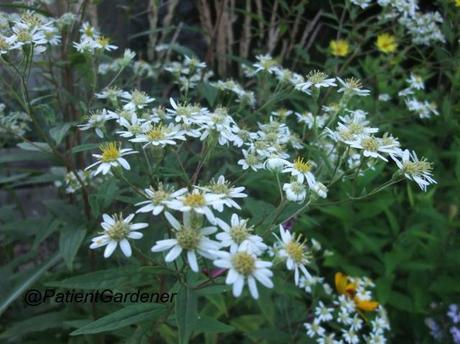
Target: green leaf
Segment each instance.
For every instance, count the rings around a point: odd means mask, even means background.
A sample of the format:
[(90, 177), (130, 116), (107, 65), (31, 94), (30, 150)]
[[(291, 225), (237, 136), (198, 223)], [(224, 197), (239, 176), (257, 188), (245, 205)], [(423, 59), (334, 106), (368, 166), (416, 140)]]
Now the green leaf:
[(31, 269), (30, 274), (29, 274), (13, 288), (12, 292), (3, 299), (0, 303), (0, 316), (4, 312), (9, 305), (13, 302), (26, 290), (37, 280), (41, 277), (40, 276), (58, 262), (61, 257), (59, 253), (57, 253), (39, 267)]
[(18, 143), (17, 146), (22, 149), (28, 151), (35, 151), (46, 152), (51, 153), (51, 149), (47, 143), (43, 142), (21, 142), (23, 143)]
[(176, 309), (176, 318), (177, 324), (179, 331), (179, 343), (188, 343), (190, 337), (196, 326), (198, 316), (197, 303), (197, 296), (192, 289), (183, 287), (179, 292), (177, 297), (175, 311)]
[(86, 228), (71, 228), (73, 227), (67, 228), (63, 229), (60, 234), (59, 245), (59, 250), (61, 254), (64, 259), (69, 270), (72, 270), (73, 261), (85, 237), (86, 233)]
[(210, 333), (221, 333), (233, 331), (235, 329), (234, 327), (221, 322), (211, 317), (207, 316), (200, 316), (197, 321), (195, 326), (195, 330), (198, 334), (199, 332)]
[(99, 147), (99, 144), (96, 144), (90, 143), (88, 144), (83, 144), (76, 146), (72, 148), (72, 153), (76, 153), (90, 150), (95, 149)]
[(62, 312), (53, 312), (49, 313), (42, 314), (17, 322), (12, 325), (8, 326), (8, 329), (4, 332), (0, 334), (0, 338), (19, 337), (23, 336), (30, 333), (43, 331), (54, 328), (61, 328), (63, 316)]
[(50, 132), (50, 135), (58, 145), (60, 144), (67, 133), (72, 126), (73, 124), (68, 122), (67, 123), (63, 123), (56, 126), (50, 129), (49, 134)]
[(166, 311), (166, 306), (159, 304), (153, 303), (151, 304), (133, 304), (115, 312), (94, 321), (72, 332), (71, 335), (93, 334), (103, 332), (111, 331), (144, 321), (152, 321), (163, 315)]

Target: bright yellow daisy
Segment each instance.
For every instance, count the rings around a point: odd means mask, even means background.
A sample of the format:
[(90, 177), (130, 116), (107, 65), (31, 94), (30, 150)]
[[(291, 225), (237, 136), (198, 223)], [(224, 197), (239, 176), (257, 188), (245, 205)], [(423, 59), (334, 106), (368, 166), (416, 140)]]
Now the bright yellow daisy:
[(330, 50), (332, 55), (339, 57), (344, 57), (348, 55), (349, 53), (350, 47), (348, 41), (341, 39), (337, 39), (339, 40), (332, 40), (329, 45)]
[(387, 33), (382, 33), (377, 36), (376, 47), (377, 45), (378, 50), (386, 54), (391, 53), (392, 53), (397, 50), (398, 45), (395, 36), (392, 35)]

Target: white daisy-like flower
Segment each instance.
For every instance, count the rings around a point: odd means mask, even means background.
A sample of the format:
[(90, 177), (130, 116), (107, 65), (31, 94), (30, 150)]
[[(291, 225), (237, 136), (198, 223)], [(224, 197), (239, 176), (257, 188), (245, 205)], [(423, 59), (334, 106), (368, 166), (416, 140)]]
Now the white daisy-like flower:
[(411, 180), (417, 183), (420, 188), (425, 192), (428, 185), (437, 183), (432, 177), (432, 164), (423, 158), (419, 160), (415, 152), (413, 150), (412, 154), (409, 150), (403, 150), (401, 157), (401, 161), (392, 156), (398, 167), (407, 179)]
[(323, 327), (322, 328), (320, 323), (317, 319), (313, 319), (315, 320), (311, 323), (304, 323), (304, 326), (307, 331), (307, 336), (311, 338), (315, 337), (316, 336), (322, 337), (325, 333), (325, 329)]
[(211, 181), (207, 186), (203, 187), (196, 187), (199, 189), (204, 190), (210, 193), (218, 196), (221, 202), (217, 202), (212, 207), (222, 213), (224, 205), (231, 208), (241, 209), (239, 205), (232, 199), (237, 198), (246, 198), (248, 195), (244, 193), (245, 187), (233, 187), (230, 182), (226, 181), (224, 176), (222, 175), (218, 177), (217, 181)]
[(123, 127), (126, 129), (124, 130), (119, 130), (115, 132), (124, 138), (130, 138), (139, 134), (142, 133), (142, 126), (145, 121), (144, 119), (140, 118), (139, 119), (137, 115), (134, 111), (131, 114), (131, 116), (130, 120), (128, 120), (122, 116), (118, 119), (118, 123)]
[(315, 319), (317, 319), (319, 323), (320, 322), (325, 322), (329, 321), (333, 319), (333, 309), (325, 306), (323, 302), (319, 300), (319, 302), (315, 309)]
[(130, 224), (135, 215), (131, 214), (125, 218), (120, 214), (111, 216), (107, 214), (103, 214), (103, 221), (101, 225), (104, 230), (103, 234), (92, 239), (92, 242), (90, 246), (91, 249), (95, 249), (104, 246), (106, 246), (104, 253), (104, 257), (106, 258), (110, 257), (119, 244), (123, 254), (127, 257), (131, 257), (132, 251), (128, 239), (133, 239), (135, 240), (143, 238), (143, 234), (136, 231), (148, 227), (148, 223), (140, 223)]
[(100, 145), (101, 154), (93, 154), (93, 156), (99, 160), (89, 166), (84, 170), (87, 170), (99, 165), (94, 174), (96, 175), (102, 172), (103, 176), (104, 175), (110, 172), (111, 168), (120, 166), (126, 170), (130, 170), (130, 166), (128, 162), (123, 158), (124, 156), (138, 153), (130, 148), (121, 149), (121, 145), (114, 142), (104, 143), (105, 144)]
[(260, 236), (252, 234), (253, 228), (248, 226), (248, 219), (240, 219), (237, 214), (232, 214), (230, 225), (219, 219), (217, 221), (218, 226), (223, 229), (224, 232), (219, 233), (215, 236), (221, 243), (221, 247), (230, 247), (230, 252), (234, 253), (238, 250), (239, 246), (243, 244), (246, 245), (247, 250), (257, 255), (259, 255), (267, 249), (267, 245), (263, 244), (263, 240)]
[(301, 83), (296, 86), (296, 89), (299, 89), (304, 92), (310, 94), (310, 89), (313, 87), (317, 89), (324, 88), (333, 87), (337, 86), (335, 78), (328, 78), (328, 75), (322, 72), (318, 71), (312, 71), (306, 76), (307, 82)]
[(315, 125), (318, 129), (324, 127), (329, 117), (329, 116), (325, 115), (321, 116), (314, 116), (311, 112), (307, 112), (301, 113), (296, 112), (295, 114), (297, 118), (298, 122), (306, 124), (309, 129), (312, 129)]
[(242, 151), (244, 158), (238, 161), (238, 165), (241, 165), (242, 169), (245, 170), (249, 168), (250, 168), (254, 171), (256, 171), (263, 168), (264, 164), (261, 158), (256, 153), (253, 149), (248, 150), (242, 149)]
[(285, 183), (283, 186), (283, 190), (285, 191), (287, 199), (292, 202), (296, 202), (300, 203), (304, 201), (306, 197), (307, 191), (307, 189), (304, 183), (296, 180), (293, 181), (289, 183)]
[(183, 214), (183, 225), (168, 212), (165, 212), (165, 216), (174, 231), (175, 239), (158, 240), (152, 248), (152, 252), (160, 252), (169, 250), (165, 257), (165, 262), (173, 262), (185, 250), (187, 255), (187, 260), (192, 271), (198, 272), (199, 268), (197, 258), (197, 254), (211, 260), (215, 258), (215, 253), (219, 250), (220, 246), (218, 242), (210, 239), (207, 236), (216, 232), (217, 228), (214, 226), (202, 227), (200, 223), (201, 222), (196, 213), (190, 211)]
[(134, 90), (131, 92), (122, 92), (121, 97), (126, 103), (124, 106), (125, 109), (130, 110), (142, 109), (155, 100), (154, 98), (148, 96), (145, 92), (138, 90)]
[(166, 110), (169, 115), (174, 117), (177, 123), (183, 123), (187, 125), (194, 124), (200, 124), (204, 123), (204, 116), (202, 116), (202, 112), (207, 114), (207, 109), (200, 109), (199, 107), (187, 104), (177, 104), (172, 97), (170, 99), (170, 103), (173, 109), (168, 109)]
[(412, 72), (410, 76), (407, 80), (406, 78), (406, 81), (411, 89), (419, 90), (423, 90), (425, 88), (423, 80), (421, 77), (413, 73)]
[(234, 296), (238, 298), (241, 294), (245, 284), (247, 282), (251, 296), (255, 299), (258, 299), (259, 295), (256, 282), (257, 281), (268, 288), (273, 288), (273, 283), (271, 279), (273, 275), (272, 271), (268, 269), (272, 266), (271, 262), (259, 260), (255, 254), (247, 250), (247, 244), (241, 244), (237, 251), (232, 253), (221, 251), (215, 253), (217, 258), (214, 261), (214, 265), (221, 268), (228, 269), (228, 273), (225, 282), (228, 285), (233, 285), (232, 290)]
[(293, 163), (289, 163), (286, 168), (281, 172), (285, 173), (289, 173), (293, 176), (297, 178), (298, 181), (302, 183), (305, 179), (311, 188), (316, 184), (316, 180), (312, 172), (313, 167), (315, 167), (315, 163), (311, 161), (304, 161), (304, 159), (300, 157), (295, 159)]
[(103, 129), (106, 122), (110, 120), (118, 118), (118, 116), (114, 112), (104, 109), (102, 111), (95, 113), (91, 114), (86, 123), (79, 125), (80, 130), (85, 130), (94, 129), (98, 137), (103, 138), (104, 134)]
[(342, 335), (345, 342), (345, 343), (354, 344), (359, 344), (360, 342), (359, 336), (358, 336), (354, 330), (350, 328), (351, 329), (345, 330), (347, 329), (342, 329)]
[(362, 150), (365, 157), (378, 158), (384, 161), (388, 161), (388, 159), (382, 154), (395, 155), (399, 153), (400, 149), (392, 144), (388, 145), (383, 144), (382, 139), (372, 136), (366, 136), (359, 139), (360, 140), (350, 142), (346, 142), (353, 148)]
[(169, 202), (175, 199), (175, 198), (184, 194), (188, 191), (185, 187), (175, 191), (171, 188), (163, 186), (161, 182), (156, 190), (152, 186), (144, 190), (146, 197), (150, 200), (140, 202), (135, 204), (137, 206), (143, 206), (135, 212), (137, 213), (144, 213), (151, 212), (155, 216), (159, 215), (162, 212), (168, 207)]
[(129, 141), (136, 142), (145, 143), (143, 147), (147, 147), (148, 145), (164, 147), (167, 145), (177, 145), (176, 140), (186, 141), (186, 136), (185, 138), (184, 132), (180, 127), (175, 125), (171, 122), (167, 127), (162, 124), (156, 124), (152, 126), (149, 122), (148, 127), (144, 126), (145, 132), (137, 135), (137, 136)]
[(294, 279), (297, 286), (299, 285), (300, 277), (300, 271), (307, 278), (311, 277), (310, 273), (307, 271), (306, 267), (310, 262), (310, 253), (305, 242), (301, 242), (301, 236), (296, 236), (289, 231), (284, 229), (282, 225), (279, 226), (280, 233), (280, 237), (274, 234), (278, 241), (276, 245), (278, 249), (277, 252), (278, 256), (286, 260), (286, 265), (287, 269), (294, 272)]
[(350, 329), (351, 329), (357, 332), (363, 327), (363, 321), (359, 315), (357, 314), (355, 314), (350, 325)]
[(256, 74), (261, 71), (266, 71), (270, 73), (274, 73), (279, 68), (278, 64), (270, 55), (266, 54), (267, 55), (257, 55), (255, 59), (259, 62), (253, 64), (253, 68), (255, 68), (254, 72), (252, 73)]
[(342, 86), (338, 91), (339, 93), (343, 93), (351, 95), (366, 96), (370, 94), (370, 90), (366, 89), (363, 89), (360, 80), (353, 78), (346, 79), (345, 81), (339, 77), (337, 77), (337, 79), (341, 85)]
[(238, 130), (235, 122), (232, 117), (228, 115), (228, 109), (220, 107), (213, 112), (208, 113), (203, 116), (203, 123), (201, 127), (203, 131), (199, 140), (203, 141), (211, 135), (216, 136), (220, 145), (224, 145), (230, 142), (239, 141), (236, 134)]
[(201, 191), (196, 188), (193, 191), (179, 196), (175, 199), (168, 201), (168, 207), (182, 212), (189, 212), (192, 210), (201, 215), (205, 215), (209, 222), (213, 224), (216, 224), (216, 219), (213, 213), (212, 208), (216, 209), (220, 208), (219, 203), (222, 203), (221, 196), (214, 194), (206, 192)]

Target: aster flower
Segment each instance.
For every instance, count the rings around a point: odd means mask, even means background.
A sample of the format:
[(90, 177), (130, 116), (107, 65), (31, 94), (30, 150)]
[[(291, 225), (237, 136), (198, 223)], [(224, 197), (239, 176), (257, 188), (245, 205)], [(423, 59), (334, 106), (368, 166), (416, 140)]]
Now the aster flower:
[(128, 239), (133, 239), (135, 240), (143, 238), (143, 234), (137, 231), (137, 230), (148, 227), (148, 223), (131, 223), (135, 215), (131, 214), (125, 218), (120, 214), (111, 216), (107, 214), (103, 214), (103, 221), (101, 225), (104, 231), (100, 236), (93, 238), (90, 247), (92, 250), (104, 246), (106, 246), (104, 253), (104, 257), (106, 258), (110, 257), (118, 245), (126, 257), (131, 257), (132, 251)]
[(344, 92), (343, 93), (351, 95), (366, 96), (370, 94), (370, 90), (364, 89), (363, 90), (362, 85), (359, 79), (353, 78), (349, 78), (344, 80), (339, 77), (337, 77), (337, 79), (341, 85), (342, 87), (337, 91), (340, 93)]
[(106, 143), (100, 145), (101, 154), (93, 154), (93, 156), (99, 160), (88, 167), (84, 170), (87, 170), (99, 165), (95, 172), (94, 171), (94, 175), (101, 173), (104, 175), (110, 172), (111, 168), (120, 166), (126, 170), (130, 170), (130, 166), (128, 162), (123, 158), (124, 156), (137, 153), (130, 148), (121, 149), (121, 145), (114, 142)]
[(212, 207), (213, 209), (220, 208), (219, 204), (222, 203), (221, 196), (207, 192), (203, 192), (196, 188), (191, 192), (183, 194), (168, 202), (168, 207), (182, 212), (189, 212), (192, 210), (199, 214), (205, 215), (209, 222), (213, 224), (216, 224), (216, 219), (212, 211)]
[(185, 212), (183, 215), (183, 225), (178, 221), (169, 213), (165, 211), (165, 216), (169, 223), (172, 227), (175, 238), (156, 241), (158, 242), (151, 248), (152, 252), (160, 252), (169, 250), (165, 257), (165, 262), (171, 262), (177, 259), (182, 252), (186, 250), (187, 260), (192, 271), (198, 272), (199, 268), (197, 258), (197, 254), (208, 259), (214, 259), (216, 253), (220, 246), (218, 242), (210, 239), (207, 236), (216, 232), (217, 228), (213, 226), (202, 227), (200, 223), (200, 219), (195, 212)]
[(310, 252), (306, 245), (305, 241), (301, 242), (301, 236), (296, 236), (289, 231), (285, 230), (281, 224), (279, 227), (281, 237), (275, 236), (278, 240), (276, 247), (278, 256), (286, 260), (286, 265), (287, 269), (294, 272), (294, 279), (297, 286), (299, 285), (300, 277), (300, 271), (305, 277), (309, 278), (310, 274), (305, 267), (310, 263)]
[(305, 184), (296, 180), (294, 180), (289, 183), (285, 183), (283, 186), (283, 190), (285, 191), (286, 195), (286, 197), (289, 201), (296, 202), (300, 203), (304, 201), (306, 197), (307, 191)]
[(230, 225), (219, 219), (217, 221), (218, 226), (224, 231), (217, 234), (216, 237), (221, 243), (221, 247), (230, 247), (230, 252), (234, 253), (238, 250), (239, 246), (243, 244), (246, 246), (247, 250), (257, 255), (259, 255), (267, 249), (267, 247), (260, 236), (251, 234), (254, 229), (247, 224), (248, 220), (239, 218), (237, 214), (232, 214)]
[(155, 216), (159, 215), (162, 212), (169, 206), (169, 203), (177, 197), (182, 195), (187, 192), (187, 188), (182, 188), (176, 191), (175, 191), (170, 187), (164, 186), (160, 182), (156, 190), (151, 186), (148, 188), (144, 189), (145, 195), (150, 200), (140, 202), (135, 204), (137, 206), (143, 206), (137, 210), (136, 213), (144, 213), (151, 212)]
[(427, 186), (431, 184), (436, 184), (436, 181), (432, 177), (432, 164), (423, 158), (419, 160), (415, 152), (411, 152), (407, 149), (402, 152), (401, 160), (398, 159), (392, 156), (398, 167), (406, 178), (413, 181), (417, 183), (420, 188), (424, 191), (426, 191)]
[(286, 168), (281, 172), (286, 173), (291, 173), (292, 176), (296, 177), (298, 181), (302, 183), (305, 179), (311, 188), (316, 182), (315, 178), (311, 171), (315, 165), (315, 163), (311, 161), (304, 161), (304, 159), (298, 156), (293, 163), (289, 163)]
[(218, 267), (228, 269), (228, 273), (225, 282), (228, 285), (233, 285), (232, 289), (234, 297), (239, 297), (241, 294), (245, 284), (247, 282), (251, 296), (255, 299), (258, 299), (259, 295), (256, 282), (257, 281), (268, 288), (273, 288), (273, 283), (271, 280), (273, 273), (269, 269), (273, 263), (260, 260), (255, 254), (247, 250), (247, 244), (241, 244), (237, 251), (232, 253), (221, 251), (215, 253), (216, 257), (213, 264)]
[(114, 112), (104, 109), (102, 111), (95, 113), (91, 114), (86, 123), (79, 125), (80, 130), (85, 130), (94, 129), (98, 137), (103, 138), (104, 134), (103, 130), (106, 122), (110, 120), (115, 119), (118, 117)]
[(167, 113), (174, 117), (176, 122), (180, 123), (181, 122), (187, 125), (194, 124), (199, 124), (205, 122), (201, 112), (207, 113), (207, 109), (200, 109), (199, 107), (187, 104), (177, 104), (172, 97), (170, 99), (170, 103), (173, 109), (166, 109)]
[(207, 186), (203, 187), (197, 187), (197, 188), (218, 196), (220, 202), (215, 204), (213, 208), (221, 212), (224, 205), (231, 208), (241, 209), (239, 205), (232, 199), (237, 198), (244, 198), (248, 195), (244, 193), (245, 187), (233, 187), (229, 182), (224, 179), (226, 178), (222, 175), (218, 177), (217, 181), (211, 181)]
[(146, 106), (151, 103), (155, 100), (154, 98), (150, 97), (144, 92), (138, 90), (134, 90), (131, 92), (123, 92), (121, 96), (121, 97), (126, 103), (123, 107), (128, 110), (142, 109)]
[(171, 123), (167, 126), (160, 124), (151, 125), (148, 123), (141, 128), (144, 132), (138, 135), (134, 138), (129, 140), (132, 142), (136, 142), (145, 143), (143, 149), (149, 145), (163, 147), (167, 145), (176, 145), (176, 140), (186, 141), (183, 130), (178, 126)]
[(256, 171), (263, 168), (264, 164), (261, 158), (255, 153), (253, 149), (249, 150), (247, 150), (243, 149), (242, 152), (244, 157), (245, 158), (238, 161), (238, 165), (241, 165), (242, 169), (245, 170), (249, 168), (250, 168), (254, 171)]

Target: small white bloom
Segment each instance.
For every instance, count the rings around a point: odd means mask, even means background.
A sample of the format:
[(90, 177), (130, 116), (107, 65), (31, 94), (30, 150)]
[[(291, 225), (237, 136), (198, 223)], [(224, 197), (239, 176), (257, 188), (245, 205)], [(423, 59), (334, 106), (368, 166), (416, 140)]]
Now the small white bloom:
[(99, 165), (94, 174), (96, 175), (102, 172), (103, 175), (109, 173), (112, 167), (116, 167), (120, 166), (126, 170), (130, 170), (130, 166), (128, 162), (123, 158), (124, 156), (137, 153), (137, 151), (133, 151), (131, 148), (121, 149), (120, 145), (114, 142), (101, 144), (100, 146), (101, 154), (93, 154), (93, 156), (99, 160), (88, 167), (85, 170), (91, 169), (95, 166)]
[(257, 256), (248, 250), (245, 244), (239, 246), (238, 251), (232, 253), (221, 251), (215, 253), (218, 258), (214, 261), (214, 265), (218, 267), (228, 269), (228, 272), (225, 283), (233, 286), (232, 290), (235, 297), (239, 297), (246, 282), (248, 284), (250, 293), (254, 299), (258, 299), (259, 295), (256, 283), (256, 280), (266, 287), (269, 288), (273, 288), (273, 283), (271, 280), (273, 273), (269, 269), (273, 263), (264, 261), (258, 259)]
[(149, 200), (136, 203), (136, 206), (143, 206), (135, 212), (140, 213), (152, 212), (153, 216), (157, 216), (169, 206), (169, 202), (175, 199), (175, 198), (184, 194), (187, 192), (187, 188), (182, 188), (176, 191), (173, 191), (172, 188), (164, 187), (162, 183), (160, 183), (157, 189), (150, 187), (144, 190), (146, 196)]
[(209, 239), (207, 236), (216, 232), (217, 228), (214, 226), (202, 227), (196, 213), (191, 211), (183, 213), (183, 224), (179, 223), (170, 213), (165, 212), (165, 216), (174, 231), (175, 239), (158, 240), (152, 248), (152, 252), (160, 252), (169, 250), (165, 257), (165, 262), (173, 262), (185, 250), (187, 254), (187, 260), (192, 271), (198, 272), (199, 268), (197, 258), (197, 254), (209, 259), (215, 259), (215, 253), (220, 247), (219, 242)]
[(296, 236), (289, 231), (284, 229), (282, 225), (279, 226), (280, 233), (280, 237), (276, 236), (278, 240), (277, 247), (279, 247), (278, 256), (286, 260), (286, 265), (287, 269), (291, 271), (294, 270), (294, 279), (297, 286), (299, 285), (300, 275), (301, 271), (305, 277), (310, 278), (311, 276), (306, 267), (310, 262), (310, 253), (305, 243), (300, 241), (302, 236)]
[(224, 232), (219, 233), (215, 236), (221, 243), (221, 247), (230, 247), (230, 252), (234, 253), (238, 250), (239, 246), (244, 244), (249, 252), (259, 255), (268, 248), (267, 247), (260, 236), (252, 234), (253, 227), (248, 227), (246, 219), (240, 219), (237, 214), (232, 214), (230, 225), (219, 219), (218, 218), (217, 223), (221, 229), (222, 228)]
[(95, 249), (104, 246), (106, 246), (104, 253), (104, 257), (106, 258), (110, 257), (119, 244), (123, 254), (127, 257), (131, 257), (132, 251), (128, 239), (132, 239), (136, 240), (142, 238), (143, 234), (136, 231), (149, 226), (147, 223), (142, 223), (130, 224), (135, 215), (131, 214), (125, 218), (120, 215), (109, 216), (108, 214), (103, 214), (103, 221), (101, 225), (104, 230), (103, 234), (92, 239), (92, 242), (90, 246), (91, 249)]

